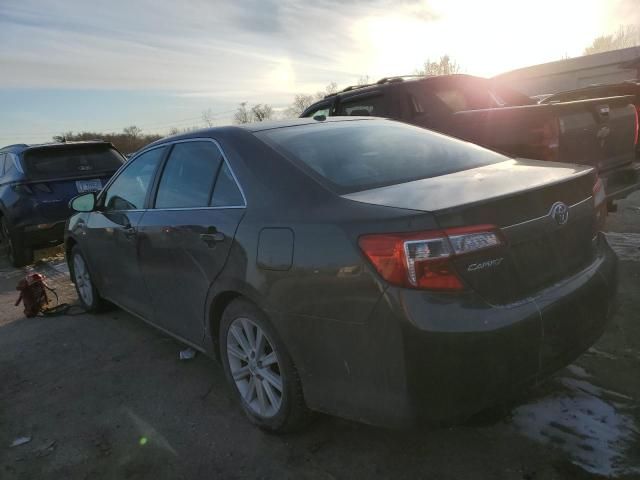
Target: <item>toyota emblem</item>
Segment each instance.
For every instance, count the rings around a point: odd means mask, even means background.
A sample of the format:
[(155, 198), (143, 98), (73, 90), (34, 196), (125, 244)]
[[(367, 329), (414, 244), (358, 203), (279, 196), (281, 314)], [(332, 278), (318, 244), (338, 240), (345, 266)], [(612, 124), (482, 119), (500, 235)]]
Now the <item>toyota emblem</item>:
[(549, 212), (549, 216), (559, 225), (564, 225), (568, 222), (569, 214), (569, 209), (565, 203), (561, 202), (555, 202), (552, 206)]

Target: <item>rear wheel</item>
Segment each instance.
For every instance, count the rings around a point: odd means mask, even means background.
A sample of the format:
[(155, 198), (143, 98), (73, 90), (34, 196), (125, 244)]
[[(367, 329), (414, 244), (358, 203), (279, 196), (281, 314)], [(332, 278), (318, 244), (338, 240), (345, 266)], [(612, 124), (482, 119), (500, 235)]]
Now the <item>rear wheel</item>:
[(33, 249), (24, 246), (18, 237), (12, 233), (7, 220), (3, 217), (0, 221), (0, 225), (2, 236), (2, 240), (10, 263), (15, 267), (21, 267), (33, 263), (34, 256)]
[(84, 309), (90, 312), (94, 312), (100, 310), (103, 306), (104, 302), (100, 296), (98, 291), (92, 279), (86, 260), (77, 244), (71, 251), (71, 272), (73, 281), (75, 285), (78, 297)]
[(310, 417), (310, 413), (305, 404), (299, 377), (292, 361), (275, 330), (270, 324), (266, 315), (254, 305), (243, 299), (233, 300), (224, 312), (221, 324), (219, 340), (221, 356), (226, 376), (250, 421), (261, 428), (273, 432), (287, 432), (296, 430), (305, 425)]

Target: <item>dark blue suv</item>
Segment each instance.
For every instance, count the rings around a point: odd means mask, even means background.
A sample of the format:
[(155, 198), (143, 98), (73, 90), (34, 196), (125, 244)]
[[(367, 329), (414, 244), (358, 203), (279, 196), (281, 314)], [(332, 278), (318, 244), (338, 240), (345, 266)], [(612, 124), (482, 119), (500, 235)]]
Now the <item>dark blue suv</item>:
[(0, 149), (0, 216), (2, 240), (6, 247), (10, 261), (15, 266), (22, 266), (33, 262), (33, 249), (49, 247), (63, 242), (65, 223), (71, 212), (68, 206), (69, 200), (80, 193), (100, 190), (126, 159), (111, 143), (102, 141), (67, 142), (33, 145), (20, 144), (7, 146)]

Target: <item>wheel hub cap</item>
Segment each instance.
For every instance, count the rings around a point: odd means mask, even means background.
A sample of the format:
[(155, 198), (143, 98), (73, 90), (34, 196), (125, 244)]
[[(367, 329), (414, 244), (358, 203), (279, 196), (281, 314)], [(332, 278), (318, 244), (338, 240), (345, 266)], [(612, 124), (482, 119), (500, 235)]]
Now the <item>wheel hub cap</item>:
[(254, 414), (264, 417), (271, 417), (277, 414), (282, 406), (283, 390), (283, 383), (278, 356), (273, 343), (262, 329), (255, 323), (247, 318), (237, 318), (231, 323), (227, 335), (227, 356), (231, 373), (237, 389), (241, 395), (245, 404)]

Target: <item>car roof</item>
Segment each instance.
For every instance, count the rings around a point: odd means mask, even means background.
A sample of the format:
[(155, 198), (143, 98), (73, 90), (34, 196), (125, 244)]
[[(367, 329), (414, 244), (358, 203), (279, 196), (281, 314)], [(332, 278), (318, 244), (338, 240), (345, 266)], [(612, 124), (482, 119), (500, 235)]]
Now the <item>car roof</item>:
[(317, 101), (305, 109), (305, 113), (317, 105), (333, 100), (336, 98), (347, 98), (354, 96), (366, 95), (368, 93), (376, 93), (388, 88), (393, 88), (400, 85), (434, 82), (444, 82), (454, 80), (475, 79), (489, 81), (488, 79), (466, 74), (449, 74), (447, 75), (409, 75), (389, 77), (385, 77), (371, 84), (357, 85), (349, 86), (338, 92), (326, 95), (323, 99)]
[(352, 116), (348, 117), (327, 117), (321, 120), (312, 118), (298, 118), (249, 123), (245, 124), (215, 127), (208, 128), (190, 131), (186, 133), (165, 137), (143, 147), (139, 152), (141, 152), (150, 148), (172, 142), (196, 138), (214, 138), (228, 133), (241, 131), (251, 133), (275, 129), (317, 124), (356, 121), (386, 120), (373, 117), (365, 117)]
[(0, 152), (21, 153), (27, 150), (34, 149), (61, 148), (78, 145), (112, 145), (111, 143), (103, 140), (90, 140), (88, 141), (80, 141), (58, 142), (54, 142), (35, 144), (16, 144), (10, 145), (0, 148)]

